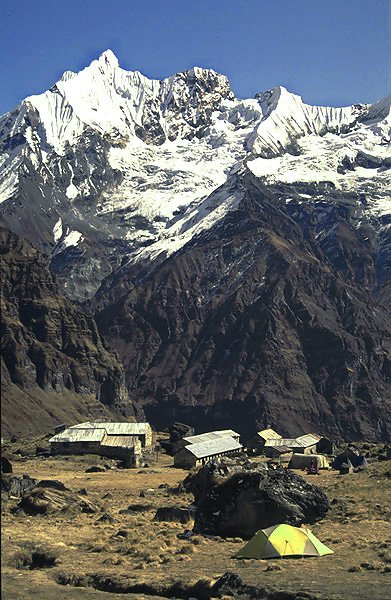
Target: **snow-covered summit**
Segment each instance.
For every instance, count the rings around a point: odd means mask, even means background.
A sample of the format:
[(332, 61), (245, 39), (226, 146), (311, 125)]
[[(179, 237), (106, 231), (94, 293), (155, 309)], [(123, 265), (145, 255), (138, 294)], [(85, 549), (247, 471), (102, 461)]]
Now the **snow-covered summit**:
[[(193, 133), (202, 122), (206, 110), (213, 110), (224, 98), (233, 97), (227, 78), (212, 71), (196, 67), (186, 72), (177, 74), (164, 80), (151, 80), (137, 71), (126, 71), (119, 66), (118, 60), (111, 50), (106, 50), (97, 60), (93, 60), (90, 65), (78, 73), (67, 71), (58, 82), (45, 93), (28, 97), (17, 109), (19, 113), (34, 113), (45, 130), (45, 141), (59, 154), (65, 154), (67, 143), (74, 144), (83, 133), (86, 126), (102, 134), (110, 135), (114, 132), (126, 138), (137, 137), (152, 143), (161, 143), (167, 139), (173, 139), (179, 136), (187, 137)], [(22, 120), (19, 124), (20, 129), (27, 123)]]
[(389, 210), (385, 191), (389, 182), (390, 98), (368, 105), (359, 104), (342, 108), (312, 106), (282, 87), (267, 90), (250, 99), (236, 99), (227, 77), (212, 70), (196, 67), (161, 80), (150, 79), (139, 72), (123, 70), (111, 49), (78, 73), (68, 71), (45, 93), (28, 97), (13, 111), (0, 118), (0, 200), (3, 204), (3, 220), (14, 228), (31, 229), (32, 213), (40, 224), (32, 236), (44, 240), (44, 250), (52, 252), (58, 262), (65, 251), (85, 252), (92, 240), (108, 243), (110, 262), (93, 267), (103, 275), (123, 260), (130, 262), (171, 253), (202, 231), (209, 228), (237, 206), (242, 194), (240, 186), (232, 184), (246, 168), (264, 181), (307, 182), (329, 181), (338, 188), (358, 192), (373, 186), (373, 209), (383, 214)]

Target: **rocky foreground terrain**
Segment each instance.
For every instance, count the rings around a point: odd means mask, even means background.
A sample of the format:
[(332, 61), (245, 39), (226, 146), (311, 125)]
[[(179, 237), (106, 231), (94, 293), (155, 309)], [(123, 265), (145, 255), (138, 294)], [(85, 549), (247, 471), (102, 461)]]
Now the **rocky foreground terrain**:
[[(11, 458), (14, 473), (2, 475), (2, 481), (26, 473), (42, 486), (28, 493), (24, 501), (6, 491), (2, 491), (2, 575), (3, 599), (28, 600), (123, 598), (124, 594), (137, 600), (184, 599), (210, 600), (214, 598), (230, 598), (276, 600), (385, 600), (390, 582), (391, 557), (390, 494), (390, 460), (379, 460), (383, 448), (367, 445), (365, 452), (370, 453), (368, 469), (344, 477), (333, 471), (323, 471), (316, 477), (299, 472), (290, 476), (291, 481), (304, 477), (307, 491), (315, 484), (321, 496), (328, 498), (329, 509), (311, 525), (311, 530), (334, 551), (333, 555), (317, 558), (270, 560), (237, 560), (234, 555), (245, 542), (239, 537), (204, 536), (201, 532), (187, 538), (186, 532), (193, 528), (193, 520), (165, 522), (156, 520), (156, 510), (166, 507), (188, 508), (195, 496), (181, 484), (189, 473), (172, 467), (172, 458), (162, 454), (144, 469), (117, 469), (115, 461), (92, 456), (40, 458), (32, 456), (36, 445), (46, 445), (45, 438), (19, 440), (3, 449)], [(23, 458), (16, 451), (29, 455)]]

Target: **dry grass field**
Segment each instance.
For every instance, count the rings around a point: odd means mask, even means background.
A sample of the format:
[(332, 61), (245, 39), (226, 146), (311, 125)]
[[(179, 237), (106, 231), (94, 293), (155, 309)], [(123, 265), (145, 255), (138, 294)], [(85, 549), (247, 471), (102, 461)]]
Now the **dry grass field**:
[[(99, 473), (85, 473), (88, 466), (110, 462), (105, 459), (94, 457), (21, 458), (13, 460), (14, 474), (26, 474), (38, 479), (57, 479), (76, 492), (85, 487), (88, 500), (99, 506), (99, 512), (94, 514), (68, 512), (36, 516), (10, 512), (19, 500), (4, 498), (2, 507), (2, 600), (43, 600), (123, 598), (126, 591), (128, 597), (142, 600), (175, 596), (167, 591), (174, 581), (191, 582), (206, 578), (215, 579), (227, 571), (234, 571), (247, 583), (269, 586), (273, 589), (298, 592), (303, 591), (321, 598), (352, 600), (385, 600), (391, 597), (391, 497), (389, 481), (390, 461), (372, 463), (366, 471), (345, 476), (329, 471), (306, 478), (324, 489), (332, 502), (332, 509), (324, 520), (312, 527), (313, 532), (335, 551), (333, 555), (320, 558), (240, 561), (232, 557), (244, 542), (239, 539), (208, 539), (197, 534), (186, 541), (177, 537), (188, 525), (152, 521), (157, 507), (172, 505), (186, 507), (193, 500), (190, 495), (173, 491), (188, 473), (172, 467), (172, 457), (164, 455), (147, 468), (123, 470), (115, 468)], [(56, 564), (50, 568), (23, 568), (24, 554), (39, 547), (56, 558)], [(142, 586), (135, 592), (134, 585), (146, 583), (162, 591), (153, 595), (144, 592)], [(107, 512), (113, 519), (98, 520)], [(131, 512), (119, 513), (130, 506)], [(144, 498), (139, 494), (149, 489)], [(100, 591), (92, 586), (107, 590)]]

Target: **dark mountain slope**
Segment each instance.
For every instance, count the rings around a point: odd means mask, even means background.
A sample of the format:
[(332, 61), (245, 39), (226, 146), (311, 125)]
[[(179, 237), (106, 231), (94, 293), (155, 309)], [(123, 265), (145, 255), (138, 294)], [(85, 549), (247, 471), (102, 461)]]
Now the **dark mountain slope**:
[(24, 433), (44, 430), (58, 421), (110, 414), (113, 410), (126, 414), (133, 414), (125, 387), (123, 370), (114, 354), (105, 347), (93, 320), (60, 294), (54, 279), (43, 256), (27, 242), (4, 229), (0, 229), (1, 275), (1, 350), (2, 372), (2, 423), (4, 432)]
[[(307, 428), (350, 439), (368, 438), (391, 439), (390, 407), (391, 387), (391, 324), (385, 309), (374, 302), (363, 284), (371, 279), (370, 274), (359, 276), (349, 266), (349, 274), (336, 271), (338, 261), (334, 252), (327, 256), (316, 237), (316, 230), (310, 220), (297, 219), (281, 193), (248, 179), (246, 195), (239, 208), (208, 232), (204, 233), (163, 264), (114, 304), (102, 310), (97, 317), (98, 326), (118, 351), (123, 362), (131, 392), (150, 418), (164, 426), (174, 417), (194, 422), (198, 427), (233, 426), (248, 432), (257, 426), (270, 425), (285, 433), (294, 434)], [(339, 232), (334, 230), (335, 246), (350, 266), (347, 248), (355, 255), (354, 246), (345, 241), (349, 225), (348, 213)]]

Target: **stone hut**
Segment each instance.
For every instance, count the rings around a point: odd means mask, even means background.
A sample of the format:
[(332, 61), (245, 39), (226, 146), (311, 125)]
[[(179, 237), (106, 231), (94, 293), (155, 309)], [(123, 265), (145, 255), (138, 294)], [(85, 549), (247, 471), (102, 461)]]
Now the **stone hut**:
[(264, 452), (267, 453), (267, 448), (274, 447), (284, 446), (290, 448), (294, 453), (309, 454), (316, 454), (316, 445), (320, 437), (315, 434), (307, 434), (294, 438), (290, 438), (270, 439), (265, 442), (264, 448)]
[(289, 447), (281, 445), (281, 446), (272, 447), (274, 446), (264, 448), (264, 453), (267, 458), (278, 459), (279, 462), (289, 462), (292, 456), (293, 452)]
[[(103, 456), (125, 460), (137, 466), (141, 463), (143, 442), (151, 444), (148, 439), (145, 442), (145, 438), (140, 439), (139, 434), (141, 428), (126, 428), (127, 425), (140, 425), (138, 424), (116, 423), (94, 423), (88, 422), (66, 429), (49, 439), (52, 454), (95, 454)], [(86, 424), (86, 428), (81, 426)]]
[(138, 439), (141, 443), (142, 447), (149, 448), (153, 446), (153, 432), (149, 423), (145, 422), (86, 422), (69, 427), (69, 429), (90, 429), (94, 430), (99, 429), (104, 429), (108, 435), (114, 435), (130, 437)]
[(189, 445), (212, 441), (228, 437), (232, 438), (238, 442), (240, 442), (240, 434), (230, 429), (226, 430), (217, 430), (196, 435), (187, 436), (175, 444), (174, 448), (176, 453), (182, 448)]
[(194, 467), (203, 465), (211, 459), (239, 453), (243, 448), (241, 444), (238, 441), (231, 437), (225, 437), (217, 438), (188, 445), (179, 450), (174, 457), (174, 465), (181, 468), (190, 469)]
[(246, 445), (248, 451), (253, 454), (262, 454), (266, 442), (272, 439), (281, 439), (282, 436), (280, 435), (272, 429), (268, 428), (258, 432), (253, 436), (249, 439)]

